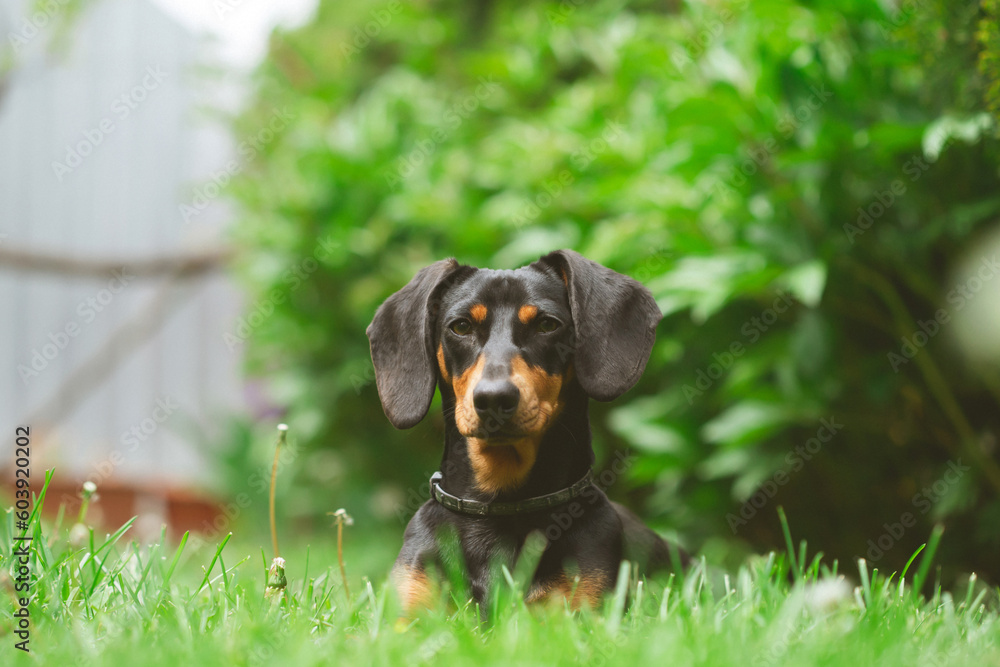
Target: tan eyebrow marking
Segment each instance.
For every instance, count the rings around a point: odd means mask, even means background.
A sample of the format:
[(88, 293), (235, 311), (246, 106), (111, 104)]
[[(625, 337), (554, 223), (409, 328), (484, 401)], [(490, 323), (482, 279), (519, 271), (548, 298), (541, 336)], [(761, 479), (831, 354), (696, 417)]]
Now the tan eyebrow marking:
[(470, 308), (470, 314), (473, 320), (478, 323), (482, 323), (486, 318), (488, 312), (486, 306), (482, 304), (476, 304)]
[(523, 305), (518, 312), (518, 318), (523, 324), (527, 324), (537, 315), (538, 311), (537, 307), (533, 305)]
[(451, 379), (447, 371), (443, 349), (443, 345), (439, 343), (437, 354), (437, 359), (439, 366), (440, 371), (443, 378), (446, 382), (450, 382)]

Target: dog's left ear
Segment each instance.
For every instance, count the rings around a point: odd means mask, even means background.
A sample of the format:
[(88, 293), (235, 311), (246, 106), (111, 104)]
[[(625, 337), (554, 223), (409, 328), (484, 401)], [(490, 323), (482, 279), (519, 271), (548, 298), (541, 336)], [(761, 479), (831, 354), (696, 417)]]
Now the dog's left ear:
[(571, 313), (575, 330), (574, 368), (580, 384), (589, 396), (599, 401), (609, 401), (621, 395), (636, 383), (644, 370), (655, 339), (655, 329), (662, 315), (649, 290), (639, 282), (590, 260), (571, 250), (557, 250), (541, 258), (539, 262), (555, 269), (567, 286)]
[(437, 382), (431, 341), (433, 316), (436, 310), (438, 294), (461, 265), (454, 259), (445, 259), (421, 269), (407, 285), (391, 296), (379, 307), (366, 331), (369, 339), (378, 392), (386, 415), (395, 428), (406, 429), (415, 425), (427, 414)]

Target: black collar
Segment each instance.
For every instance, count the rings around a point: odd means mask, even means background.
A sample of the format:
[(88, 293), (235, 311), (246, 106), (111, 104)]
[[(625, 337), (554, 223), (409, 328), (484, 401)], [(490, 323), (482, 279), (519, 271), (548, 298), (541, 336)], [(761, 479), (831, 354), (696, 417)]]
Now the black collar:
[(584, 477), (569, 487), (552, 493), (525, 499), (520, 501), (503, 503), (493, 502), (485, 502), (461, 498), (445, 492), (440, 485), (443, 476), (441, 472), (435, 472), (430, 479), (431, 495), (438, 503), (451, 510), (462, 514), (484, 516), (511, 515), (532, 512), (556, 506), (578, 497), (592, 482), (592, 475), (589, 469)]

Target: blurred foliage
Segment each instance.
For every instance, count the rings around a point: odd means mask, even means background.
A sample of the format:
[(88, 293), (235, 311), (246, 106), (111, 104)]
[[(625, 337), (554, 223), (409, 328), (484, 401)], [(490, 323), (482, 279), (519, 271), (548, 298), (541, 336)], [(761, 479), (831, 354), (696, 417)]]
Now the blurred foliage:
[(0, 101), (6, 91), (7, 79), (16, 68), (21, 66), (31, 43), (39, 34), (44, 34), (44, 48), (53, 55), (65, 53), (72, 43), (73, 29), (82, 14), (95, 0), (31, 0), (23, 5), (23, 13), (19, 11), (22, 7), (14, 7), (13, 3), (5, 7), (0, 7), (0, 29), (6, 38), (0, 44)]
[(983, 0), (982, 7), (984, 15), (979, 21), (977, 36), (982, 49), (979, 55), (979, 66), (981, 74), (987, 83), (986, 99), (988, 106), (996, 117), (1000, 117), (1000, 0)]
[[(1000, 378), (995, 367), (964, 361), (939, 326), (908, 358), (904, 346), (943, 309), (956, 309), (954, 267), (996, 224), (999, 211), (997, 124), (997, 2), (807, 2), (424, 2), (323, 2), (310, 25), (272, 36), (269, 57), (256, 74), (253, 106), (236, 122), (236, 137), (261, 137), (252, 161), (229, 190), (239, 202), (240, 271), (252, 291), (244, 333), (253, 374), (269, 378), (274, 398), (305, 445), (286, 502), (301, 515), (346, 507), (357, 516), (392, 520), (423, 489), (439, 458), (443, 426), (435, 404), (425, 422), (409, 432), (395, 432), (380, 410), (364, 331), (377, 305), (431, 261), (450, 256), (478, 266), (513, 269), (554, 248), (571, 247), (648, 285), (665, 314), (645, 377), (627, 396), (591, 411), (599, 467), (619, 448), (640, 454), (612, 494), (637, 508), (653, 525), (718, 558), (782, 543), (774, 509), (784, 504), (794, 529), (834, 558), (862, 557), (908, 511), (916, 518), (876, 565), (898, 570), (938, 519), (948, 527), (943, 547), (945, 563), (1000, 578), (1000, 467), (995, 456)], [(279, 110), (292, 118), (274, 137), (260, 134)], [(969, 472), (944, 475), (958, 460)]]

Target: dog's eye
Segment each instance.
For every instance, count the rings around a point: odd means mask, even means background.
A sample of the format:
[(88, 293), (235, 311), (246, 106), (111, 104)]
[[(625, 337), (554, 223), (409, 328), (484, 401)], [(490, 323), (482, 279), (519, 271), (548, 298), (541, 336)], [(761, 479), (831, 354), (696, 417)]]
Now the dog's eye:
[(541, 318), (540, 318), (536, 326), (537, 331), (541, 333), (550, 333), (559, 328), (560, 322), (554, 318), (546, 316)]
[(468, 335), (472, 330), (472, 325), (470, 321), (463, 318), (455, 321), (450, 324), (449, 327), (452, 332), (458, 335)]

